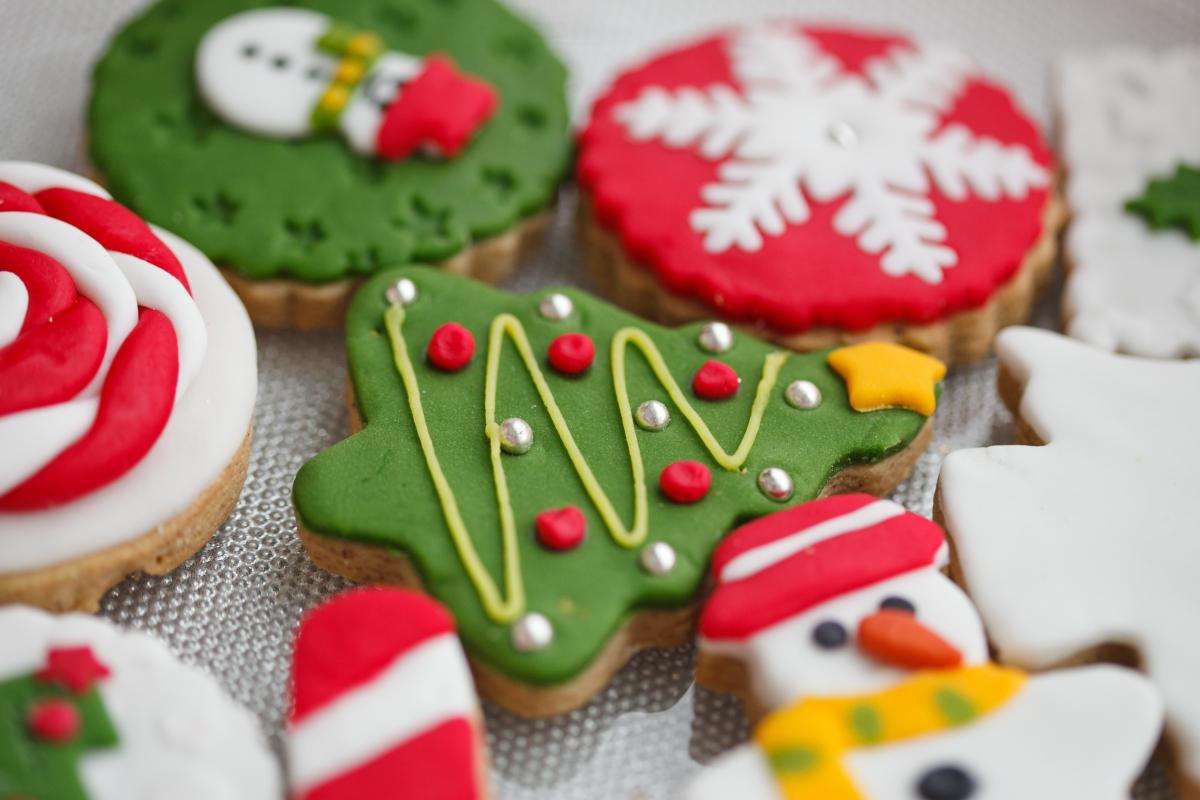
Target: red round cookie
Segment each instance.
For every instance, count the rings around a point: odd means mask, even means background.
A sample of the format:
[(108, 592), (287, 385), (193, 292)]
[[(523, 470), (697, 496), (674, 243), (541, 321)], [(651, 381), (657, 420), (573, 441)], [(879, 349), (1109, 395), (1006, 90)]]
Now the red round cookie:
[(927, 324), (984, 304), (1015, 273), (1041, 235), (1052, 169), (1051, 157), (1041, 134), (1004, 88), (982, 76), (967, 59), (945, 48), (922, 48), (898, 35), (781, 24), (727, 31), (667, 53), (621, 75), (596, 105), (581, 139), (578, 174), (598, 224), (617, 236), (628, 258), (650, 269), (666, 291), (700, 300), (728, 320), (762, 323), (779, 333), (797, 333), (819, 325), (861, 331), (886, 322)]

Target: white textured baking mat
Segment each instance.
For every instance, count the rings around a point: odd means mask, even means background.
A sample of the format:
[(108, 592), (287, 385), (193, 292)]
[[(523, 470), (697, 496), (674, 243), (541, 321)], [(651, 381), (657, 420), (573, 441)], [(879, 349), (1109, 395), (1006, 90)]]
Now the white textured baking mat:
[[(231, 519), (203, 551), (168, 577), (131, 579), (109, 593), (102, 613), (126, 625), (143, 629), (167, 641), (182, 657), (211, 671), (233, 696), (259, 715), (267, 732), (276, 737), (284, 703), (290, 637), (300, 612), (345, 584), (311, 566), (296, 539), (289, 498), (293, 475), (305, 460), (346, 435), (341, 391), (346, 377), (339, 335), (260, 332), (260, 392), (250, 472), (244, 494)], [(785, 14), (843, 19), (910, 30), (924, 40), (954, 41), (968, 48), (987, 70), (1013, 84), (1027, 107), (1047, 120), (1046, 76), (1051, 58), (1062, 49), (1128, 42), (1151, 47), (1200, 40), (1200, 3), (1195, 0), (846, 0), (836, 3), (803, 0), (511, 0), (540, 23), (573, 70), (573, 106), (580, 113), (614, 70), (669, 42), (723, 24)], [(501, 798), (665, 798), (702, 763), (745, 737), (748, 731), (739, 708), (731, 699), (691, 689), (691, 649), (643, 652), (587, 707), (558, 719), (527, 722), (490, 707), (487, 713), (495, 792)], [(0, 0), (0, 157), (32, 159), (84, 171), (84, 119), (90, 69), (114, 29), (143, 3), (139, 0)], [(992, 363), (958, 369), (949, 377), (934, 444), (895, 496), (915, 511), (929, 514), (937, 472), (945, 453), (957, 448), (1011, 440), (1011, 420), (994, 398)], [(570, 222), (575, 194), (568, 189), (560, 200), (560, 216), (544, 249), (523, 267), (511, 288), (523, 290), (557, 281), (587, 286)], [(1153, 769), (1139, 787), (1138, 798), (1169, 798), (1160, 773)], [(1053, 297), (1047, 299), (1040, 321), (1053, 325)]]

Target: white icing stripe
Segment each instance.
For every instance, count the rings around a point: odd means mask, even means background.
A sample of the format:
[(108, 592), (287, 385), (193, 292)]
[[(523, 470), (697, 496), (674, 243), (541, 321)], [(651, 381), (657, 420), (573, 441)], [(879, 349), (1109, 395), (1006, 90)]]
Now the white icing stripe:
[(732, 582), (746, 578), (783, 560), (805, 548), (810, 547), (824, 540), (873, 526), (904, 513), (906, 509), (889, 500), (878, 500), (854, 511), (822, 522), (738, 555), (727, 564), (719, 576), (720, 582)]
[(16, 161), (0, 161), (0, 182), (11, 184), (29, 194), (35, 194), (46, 189), (58, 187), (70, 189), (106, 199), (112, 199), (110, 194), (94, 182), (74, 173), (34, 162)]
[(448, 633), (433, 638), (406, 652), (370, 682), (345, 693), (334, 702), (307, 717), (287, 733), (287, 747), (293, 792), (302, 793), (336, 776), (348, 773), (372, 759), (441, 723), (455, 718), (472, 716), (475, 712), (472, 682), (456, 635)]
[(179, 353), (179, 370), (176, 398), (184, 392), (203, 360), (207, 343), (207, 335), (204, 321), (191, 297), (181, 283), (168, 273), (143, 260), (127, 254), (113, 252), (111, 254), (137, 295), (139, 305), (160, 311), (168, 317), (176, 333)]
[(0, 460), (0, 494), (6, 492), (43, 468), (61, 452), (81, 437), (91, 428), (99, 406), (99, 396), (89, 396), (58, 404), (0, 416), (0, 452), (4, 453), (4, 458)]
[(72, 225), (44, 215), (19, 212), (0, 213), (0, 240), (46, 254), (57, 261), (67, 270), (80, 292), (98, 306), (106, 321), (107, 333), (106, 350), (100, 367), (84, 394), (96, 392), (102, 384), (112, 359), (136, 324), (138, 316), (136, 296), (110, 255), (101, 245)]
[(24, 284), (16, 274), (9, 272), (0, 272), (0, 348), (7, 346), (18, 336), (23, 325), (28, 307), (28, 292)]

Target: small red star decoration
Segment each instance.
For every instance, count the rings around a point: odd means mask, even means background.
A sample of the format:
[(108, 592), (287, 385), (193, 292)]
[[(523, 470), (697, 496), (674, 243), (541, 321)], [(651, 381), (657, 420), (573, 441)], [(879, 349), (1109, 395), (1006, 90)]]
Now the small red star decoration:
[(51, 649), (47, 655), (46, 664), (35, 676), (37, 680), (43, 683), (58, 683), (76, 694), (85, 694), (95, 682), (109, 676), (110, 669), (96, 658), (89, 646), (76, 647)]

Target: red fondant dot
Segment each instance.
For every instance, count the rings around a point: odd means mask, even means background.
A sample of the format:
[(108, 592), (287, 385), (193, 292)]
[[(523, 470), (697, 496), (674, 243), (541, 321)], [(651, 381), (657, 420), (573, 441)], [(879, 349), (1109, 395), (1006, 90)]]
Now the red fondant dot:
[(433, 366), (445, 371), (456, 371), (465, 367), (470, 361), (474, 353), (475, 345), (473, 335), (464, 327), (457, 323), (452, 322), (441, 325), (433, 334), (430, 339), (427, 352), (428, 359)]
[(694, 461), (678, 461), (667, 466), (660, 474), (660, 487), (663, 494), (673, 501), (679, 503), (694, 503), (703, 498), (708, 492), (711, 482), (710, 472), (704, 465)]
[(78, 734), (81, 724), (79, 712), (70, 701), (59, 699), (50, 699), (38, 702), (31, 709), (28, 718), (28, 725), (31, 732), (40, 740), (56, 743), (68, 742)]
[(704, 399), (714, 400), (727, 398), (736, 393), (739, 385), (739, 379), (735, 370), (727, 364), (714, 360), (708, 360), (697, 372), (693, 380), (692, 387), (696, 395)]
[(538, 514), (535, 521), (538, 540), (545, 547), (551, 550), (560, 551), (571, 549), (579, 545), (584, 538), (586, 521), (580, 509), (575, 506), (567, 506), (560, 508), (548, 509)]
[(548, 359), (551, 366), (559, 372), (569, 375), (577, 375), (588, 369), (594, 361), (595, 351), (593, 342), (586, 334), (578, 333), (569, 333), (558, 336), (551, 344), (548, 351)]

